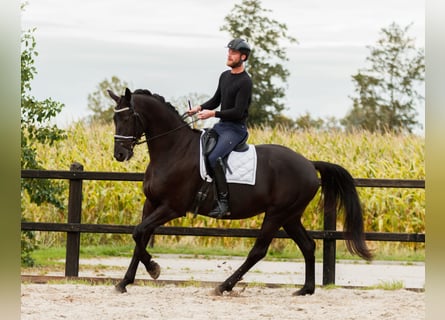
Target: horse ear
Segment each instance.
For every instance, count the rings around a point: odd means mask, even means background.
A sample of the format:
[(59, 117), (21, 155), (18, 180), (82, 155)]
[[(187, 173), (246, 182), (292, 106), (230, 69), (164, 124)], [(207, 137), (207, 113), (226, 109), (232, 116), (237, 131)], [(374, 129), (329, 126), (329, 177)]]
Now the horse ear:
[(125, 98), (129, 101), (131, 100), (131, 96), (132, 94), (130, 90), (131, 89), (126, 88), (125, 91)]
[(120, 98), (115, 94), (111, 90), (107, 90), (107, 91), (110, 96), (114, 101), (118, 102)]

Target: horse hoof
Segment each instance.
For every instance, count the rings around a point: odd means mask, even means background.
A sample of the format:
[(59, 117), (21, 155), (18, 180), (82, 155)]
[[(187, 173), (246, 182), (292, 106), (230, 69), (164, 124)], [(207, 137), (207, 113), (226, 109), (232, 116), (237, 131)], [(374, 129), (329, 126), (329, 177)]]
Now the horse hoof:
[(126, 293), (127, 291), (125, 287), (126, 286), (120, 285), (122, 284), (119, 284), (115, 285), (115, 290), (120, 293)]
[(159, 264), (153, 261), (151, 261), (148, 269), (147, 270), (151, 277), (155, 280), (159, 277), (161, 272), (161, 268), (160, 268)]
[(304, 287), (302, 288), (294, 293), (293, 292), (293, 296), (297, 296), (312, 295), (314, 293), (315, 289), (308, 289)]
[(220, 286), (217, 286), (213, 292), (214, 295), (217, 296), (221, 296), (223, 295), (223, 291)]

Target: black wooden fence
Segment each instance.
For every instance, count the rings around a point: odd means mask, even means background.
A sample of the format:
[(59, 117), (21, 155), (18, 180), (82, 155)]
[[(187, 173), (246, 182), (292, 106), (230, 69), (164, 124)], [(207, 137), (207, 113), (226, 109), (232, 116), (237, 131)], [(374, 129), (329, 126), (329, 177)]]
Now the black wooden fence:
[[(68, 223), (22, 222), (21, 231), (32, 231), (67, 232), (65, 276), (77, 277), (79, 268), (80, 238), (80, 233), (109, 233), (132, 234), (134, 226), (122, 225), (81, 224), (81, 212), (83, 195), (82, 190), (83, 180), (139, 181), (143, 181), (143, 173), (92, 172), (83, 171), (83, 166), (77, 163), (73, 163), (69, 171), (43, 170), (21, 170), (21, 177), (29, 179), (69, 179)], [(323, 240), (323, 285), (335, 284), (336, 241), (344, 239), (342, 231), (336, 231), (336, 213), (327, 213), (325, 207), (324, 222), (324, 231), (307, 231), (313, 238)], [(171, 227), (160, 226), (155, 231), (154, 235), (199, 236), (228, 237), (257, 237), (259, 230), (247, 229), (221, 228)], [(405, 188), (425, 188), (425, 180), (370, 179), (355, 179), (356, 187)], [(425, 242), (425, 234), (413, 233), (395, 233), (365, 232), (366, 240), (375, 241), (420, 242)], [(275, 238), (289, 238), (285, 230), (280, 230), (276, 233)]]

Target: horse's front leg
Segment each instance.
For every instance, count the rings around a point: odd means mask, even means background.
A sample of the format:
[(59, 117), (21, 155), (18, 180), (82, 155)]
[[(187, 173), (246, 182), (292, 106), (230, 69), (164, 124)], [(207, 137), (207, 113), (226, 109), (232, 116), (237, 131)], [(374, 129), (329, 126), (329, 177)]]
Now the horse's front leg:
[[(115, 287), (117, 291), (123, 293), (127, 291), (126, 289), (126, 285), (134, 283), (135, 278), (140, 259), (139, 260), (140, 252), (140, 246), (136, 245), (133, 251), (133, 255), (130, 264), (124, 277)], [(148, 199), (145, 199), (144, 206), (142, 212), (142, 221), (148, 217), (155, 210), (151, 203)], [(147, 233), (143, 236), (142, 243), (143, 248), (145, 249), (151, 236), (151, 235)]]
[(180, 216), (167, 206), (163, 205), (159, 206), (148, 214), (145, 213), (145, 210), (149, 210), (151, 207), (150, 203), (146, 201), (144, 208), (144, 218), (141, 223), (134, 228), (133, 234), (133, 238), (136, 244), (131, 262), (124, 278), (116, 287), (119, 292), (126, 292), (126, 285), (134, 282), (135, 277), (139, 260), (143, 263), (147, 271), (153, 279), (157, 279), (160, 274), (160, 267), (154, 260), (153, 262), (151, 255), (146, 251), (146, 247), (150, 238), (157, 227), (175, 218)]
[[(126, 289), (126, 285), (134, 283), (138, 265), (139, 265), (139, 252), (138, 246), (135, 246), (130, 264), (124, 277), (115, 287), (117, 291), (121, 293), (125, 293), (127, 291)], [(146, 247), (150, 238), (150, 235), (146, 234), (148, 235), (144, 235), (144, 239), (145, 247)]]

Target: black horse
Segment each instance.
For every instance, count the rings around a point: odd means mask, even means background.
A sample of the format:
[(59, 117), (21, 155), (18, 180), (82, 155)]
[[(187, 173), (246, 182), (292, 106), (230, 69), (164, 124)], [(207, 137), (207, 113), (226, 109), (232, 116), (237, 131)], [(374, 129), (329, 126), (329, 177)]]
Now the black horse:
[[(257, 239), (246, 260), (235, 272), (216, 288), (216, 294), (221, 295), (225, 291), (230, 291), (249, 269), (265, 256), (275, 233), (282, 227), (302, 251), (305, 261), (305, 284), (295, 295), (313, 294), (315, 289), (315, 242), (306, 231), (300, 220), (305, 209), (315, 195), (320, 186), (317, 170), (321, 177), (321, 186), (325, 205), (334, 210), (342, 207), (344, 211), (346, 243), (349, 251), (367, 260), (373, 258), (364, 239), (364, 232), (362, 210), (352, 176), (341, 166), (321, 161), (309, 161), (301, 155), (283, 146), (270, 144), (255, 145), (257, 156), (257, 173), (255, 185), (229, 184), (230, 204), (231, 215), (223, 218), (228, 219), (242, 219), (251, 217), (264, 212), (265, 216)], [(155, 229), (173, 219), (185, 216), (187, 212), (192, 212), (196, 196), (203, 183), (199, 170), (200, 137), (201, 132), (190, 127), (171, 104), (165, 102), (164, 98), (147, 90), (137, 90), (133, 93), (127, 88), (124, 95), (120, 97), (108, 90), (109, 94), (116, 102), (114, 120), (116, 132), (115, 137), (114, 156), (117, 161), (126, 161), (132, 157), (134, 147), (142, 136), (146, 137), (150, 158), (150, 162), (145, 173), (143, 188), (146, 198), (143, 209), (142, 222), (134, 228), (133, 237), (136, 244), (131, 262), (125, 276), (116, 286), (118, 291), (126, 293), (126, 286), (134, 281), (139, 260), (143, 263), (151, 276), (155, 279), (160, 275), (160, 267), (146, 250), (146, 246)], [(205, 216), (212, 208), (214, 191), (210, 190), (209, 196), (196, 213)]]

